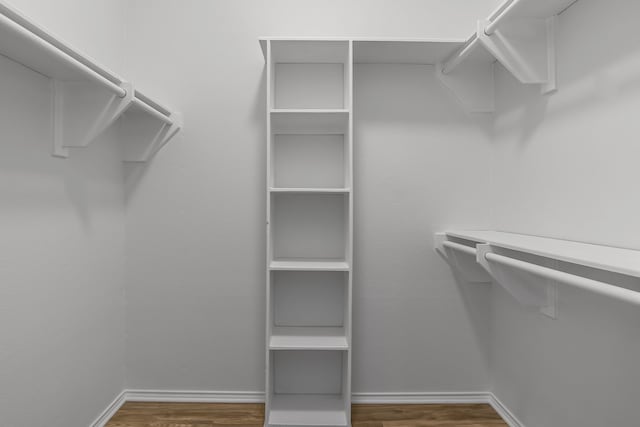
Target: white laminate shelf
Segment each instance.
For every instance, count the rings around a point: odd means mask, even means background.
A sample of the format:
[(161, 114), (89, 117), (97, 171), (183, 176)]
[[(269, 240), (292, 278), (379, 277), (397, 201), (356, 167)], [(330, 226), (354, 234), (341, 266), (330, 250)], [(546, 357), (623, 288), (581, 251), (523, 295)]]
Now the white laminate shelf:
[(636, 277), (640, 277), (640, 250), (620, 248), (544, 237), (495, 231), (446, 231), (447, 236), (466, 240), (478, 243), (486, 243), (492, 246), (516, 251), (597, 269)]
[(269, 269), (273, 271), (349, 271), (350, 267), (346, 261), (342, 260), (334, 260), (298, 259), (278, 259), (270, 262)]
[(109, 70), (84, 53), (80, 52), (14, 8), (0, 1), (0, 54), (52, 80), (54, 101), (53, 106), (54, 125), (52, 131), (53, 155), (65, 158), (69, 156), (69, 148), (85, 148), (100, 134), (123, 116), (122, 138), (125, 142), (124, 161), (143, 162), (149, 160), (155, 153), (177, 134), (182, 127), (182, 115), (166, 107), (134, 88), (133, 84)]
[(270, 340), (269, 345), (270, 350), (349, 350), (348, 342), (342, 327), (274, 327)]
[(279, 193), (302, 194), (347, 194), (351, 192), (350, 188), (290, 188), (276, 187), (272, 187), (268, 190), (272, 193)]
[(344, 398), (340, 395), (281, 395), (276, 394), (271, 399), (271, 409), (268, 416), (268, 427), (293, 426), (348, 426), (345, 404)]

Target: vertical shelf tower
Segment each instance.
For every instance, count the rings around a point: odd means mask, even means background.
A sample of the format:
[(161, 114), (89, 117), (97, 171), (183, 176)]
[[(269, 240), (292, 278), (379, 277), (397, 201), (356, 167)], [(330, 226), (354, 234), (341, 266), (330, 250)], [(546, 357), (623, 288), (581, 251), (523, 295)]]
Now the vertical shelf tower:
[(351, 392), (351, 330), (353, 205), (352, 182), (352, 40), (309, 40), (269, 39), (262, 41), (267, 60), (267, 245), (266, 409), (265, 426), (350, 426)]

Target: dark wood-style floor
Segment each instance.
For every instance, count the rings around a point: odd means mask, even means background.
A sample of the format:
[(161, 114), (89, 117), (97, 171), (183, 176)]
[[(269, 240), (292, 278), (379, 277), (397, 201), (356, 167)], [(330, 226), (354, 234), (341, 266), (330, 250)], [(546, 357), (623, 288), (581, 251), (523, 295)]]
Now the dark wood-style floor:
[[(243, 427), (264, 427), (264, 404), (234, 404), (126, 402), (107, 424), (106, 427), (218, 427), (222, 426)], [(508, 427), (491, 406), (483, 404), (443, 405), (365, 405), (355, 404), (352, 408), (352, 427), (359, 427)]]

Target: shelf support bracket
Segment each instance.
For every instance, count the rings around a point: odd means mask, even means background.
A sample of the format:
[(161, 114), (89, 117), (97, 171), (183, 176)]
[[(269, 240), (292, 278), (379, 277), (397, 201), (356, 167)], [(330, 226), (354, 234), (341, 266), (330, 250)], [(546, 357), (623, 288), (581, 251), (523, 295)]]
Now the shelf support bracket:
[(67, 82), (52, 80), (53, 104), (53, 156), (67, 158), (69, 154), (69, 148), (79, 148), (86, 147), (115, 122), (126, 110), (133, 100), (134, 93), (133, 86), (126, 82), (120, 85), (126, 92), (125, 96), (121, 98), (105, 89), (86, 82)]
[(182, 114), (177, 112), (170, 114), (171, 124), (164, 123), (153, 117), (139, 114), (131, 114), (139, 117), (125, 119), (121, 128), (121, 134), (125, 142), (124, 159), (125, 162), (145, 162), (149, 160), (181, 130), (183, 126), (183, 118)]
[(453, 94), (455, 98), (467, 113), (493, 113), (495, 109), (494, 68), (493, 62), (483, 61), (482, 62), (469, 60), (458, 66), (447, 74), (443, 73), (443, 64), (436, 64), (436, 75), (440, 82)]
[(477, 36), (487, 50), (512, 74), (523, 84), (540, 84), (542, 93), (549, 94), (557, 91), (556, 48), (556, 36), (557, 16), (544, 19), (536, 18), (514, 20), (503, 24), (492, 34), (487, 34), (485, 30), (490, 21), (478, 21)]
[(448, 239), (445, 233), (440, 232), (434, 234), (434, 249), (447, 263), (454, 271), (459, 272), (462, 278), (469, 283), (491, 283), (492, 280), (490, 275), (478, 264), (474, 255), (453, 250), (445, 247), (444, 244)]
[[(490, 244), (479, 244), (477, 247), (477, 262), (486, 270), (496, 283), (502, 287), (515, 299), (520, 303), (526, 306), (537, 308), (543, 314), (551, 318), (557, 318), (557, 299), (558, 297), (557, 284), (554, 280), (543, 279), (525, 272), (515, 270), (492, 264), (486, 259), (486, 254), (495, 252)], [(557, 261), (549, 261), (555, 263)]]

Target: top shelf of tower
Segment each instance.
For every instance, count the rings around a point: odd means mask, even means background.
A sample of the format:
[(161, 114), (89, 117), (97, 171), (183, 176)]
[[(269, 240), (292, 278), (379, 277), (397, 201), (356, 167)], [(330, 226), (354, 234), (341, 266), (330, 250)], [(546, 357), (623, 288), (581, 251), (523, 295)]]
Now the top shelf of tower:
[[(429, 39), (407, 38), (287, 38), (265, 37), (260, 39), (260, 44), (266, 61), (267, 55), (267, 42), (271, 41), (278, 48), (271, 53), (276, 62), (295, 62), (299, 63), (310, 62), (342, 62), (349, 59), (344, 57), (342, 50), (349, 42), (353, 42), (353, 63), (394, 63), (417, 64), (437, 64), (445, 59), (464, 44), (464, 39)], [(318, 51), (323, 44), (323, 51)], [(308, 47), (315, 50), (308, 51)]]

